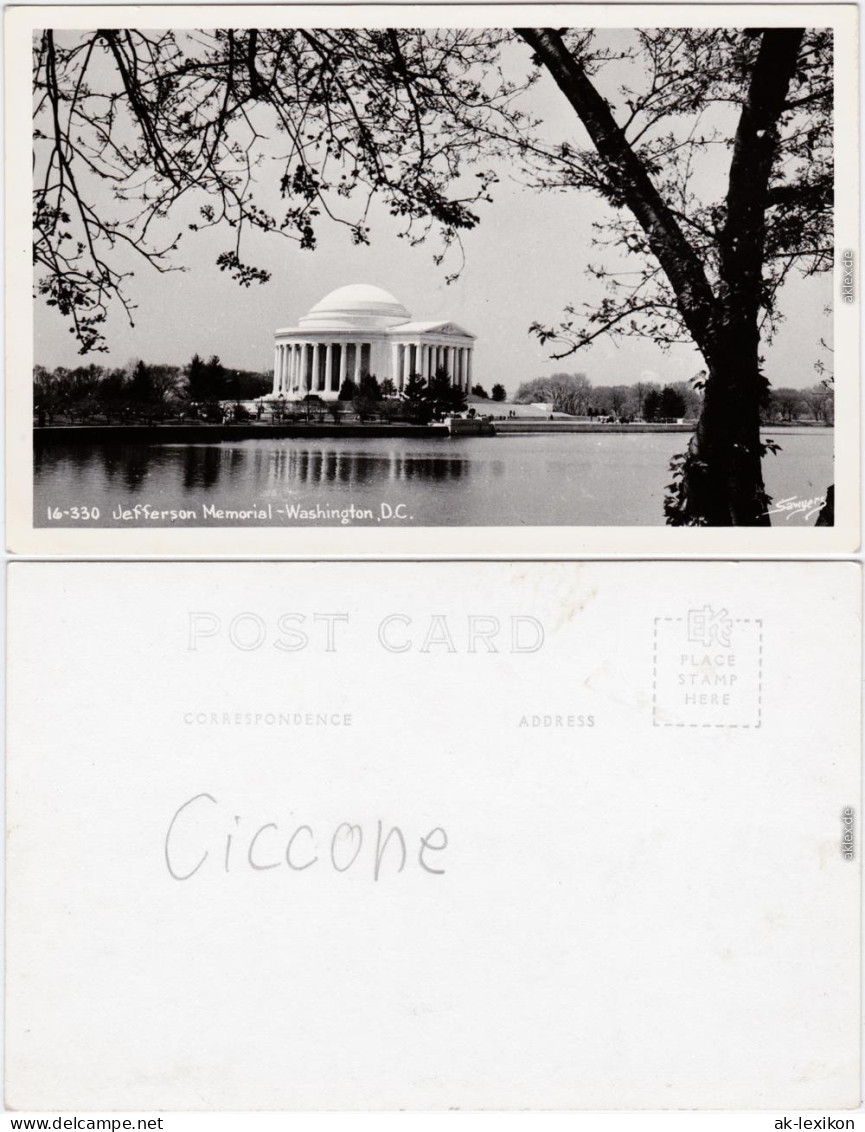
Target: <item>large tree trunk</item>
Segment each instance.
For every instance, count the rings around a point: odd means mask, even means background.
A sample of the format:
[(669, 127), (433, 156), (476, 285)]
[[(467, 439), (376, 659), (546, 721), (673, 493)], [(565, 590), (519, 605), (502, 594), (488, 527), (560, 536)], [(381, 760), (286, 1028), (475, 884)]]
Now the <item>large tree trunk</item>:
[(751, 343), (731, 331), (711, 354), (702, 410), (681, 471), (681, 478), (667, 509), (668, 520), (675, 524), (722, 526), (770, 526), (769, 499), (765, 491), (762, 473), (763, 448), (760, 437), (760, 403), (765, 386), (756, 352)]
[(778, 123), (795, 69), (804, 30), (784, 28), (764, 31), (736, 131), (725, 205), (725, 221), (719, 233), (719, 277), (716, 313), (700, 346), (709, 367), (703, 410), (683, 468), (678, 504), (667, 512), (670, 521), (716, 525), (771, 525), (761, 469), (763, 450), (759, 433), (761, 403), (769, 386), (760, 371), (759, 334), (765, 248), (765, 220), (769, 182), (776, 151)]

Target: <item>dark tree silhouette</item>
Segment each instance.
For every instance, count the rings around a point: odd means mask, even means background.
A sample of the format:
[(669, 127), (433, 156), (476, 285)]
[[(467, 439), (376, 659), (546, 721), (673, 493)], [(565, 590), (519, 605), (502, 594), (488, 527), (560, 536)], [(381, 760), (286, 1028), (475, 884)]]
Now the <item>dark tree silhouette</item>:
[(403, 391), (403, 398), (409, 418), (417, 423), (426, 423), (430, 420), (433, 411), (428, 392), (427, 382), (422, 376), (416, 373), (410, 374)]
[[(609, 228), (615, 244), (645, 260), (636, 277), (595, 269), (610, 285), (609, 299), (581, 323), (572, 317), (556, 329), (535, 326), (543, 340), (560, 339), (573, 351), (606, 333), (646, 336), (663, 345), (691, 338), (708, 365), (702, 410), (688, 452), (676, 465), (676, 481), (665, 505), (669, 523), (703, 525), (769, 525), (761, 468), (760, 409), (769, 388), (761, 370), (760, 333), (771, 333), (777, 315), (776, 294), (795, 264), (808, 274), (832, 268), (831, 33), (792, 28), (741, 31), (680, 29), (640, 32), (640, 51), (652, 80), (640, 94), (622, 92), (626, 113), (621, 124), (591, 77), (603, 64), (586, 36), (540, 28), (518, 32), (534, 48), (536, 61), (550, 72), (588, 133), (593, 149), (543, 156), (542, 168), (550, 186), (563, 183), (602, 194), (619, 211)], [(696, 155), (719, 142), (731, 142), (732, 154), (724, 195), (714, 201), (700, 202), (692, 180)], [(734, 106), (738, 115), (732, 140), (702, 126), (704, 111), (721, 103)], [(673, 128), (677, 120), (685, 120), (686, 130)]]
[(374, 375), (363, 375), (352, 403), (354, 411), (361, 421), (365, 420), (377, 414), (379, 410), (379, 405), (382, 399), (382, 393), (380, 383)]

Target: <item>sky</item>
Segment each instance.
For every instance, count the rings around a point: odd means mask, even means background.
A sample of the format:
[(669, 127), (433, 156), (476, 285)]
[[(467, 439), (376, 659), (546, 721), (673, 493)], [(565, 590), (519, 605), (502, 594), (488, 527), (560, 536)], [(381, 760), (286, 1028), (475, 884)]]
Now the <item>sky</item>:
[[(139, 357), (151, 362), (185, 365), (194, 353), (219, 356), (227, 367), (265, 371), (273, 367), (273, 331), (296, 323), (322, 296), (347, 283), (371, 283), (392, 292), (418, 320), (449, 319), (475, 334), (474, 377), (488, 389), (498, 381), (512, 394), (522, 381), (557, 372), (583, 372), (597, 385), (653, 380), (663, 383), (689, 380), (705, 367), (696, 349), (685, 344), (664, 352), (648, 340), (628, 340), (617, 345), (605, 338), (565, 359), (553, 359), (554, 347), (529, 334), (531, 322), (556, 323), (567, 304), (600, 299), (599, 285), (585, 274), (586, 264), (600, 260), (598, 249), (591, 246), (592, 224), (608, 215), (606, 206), (591, 194), (572, 190), (544, 194), (519, 182), (512, 168), (502, 165), (493, 204), (480, 206), (481, 224), (463, 235), (465, 265), (457, 281), (447, 285), (445, 278), (452, 266), (433, 264), (434, 243), (413, 247), (397, 237), (393, 222), (382, 207), (372, 209), (370, 247), (353, 247), (346, 228), (320, 223), (318, 248), (310, 252), (276, 236), (254, 238), (243, 258), (272, 273), (269, 282), (244, 289), (215, 267), (216, 256), (231, 245), (230, 233), (216, 230), (184, 235), (178, 260), (186, 270), (161, 276), (139, 259), (131, 288), (136, 326), (130, 327), (122, 310), (115, 307), (108, 319), (108, 354), (90, 355), (86, 360), (117, 367)], [(779, 303), (785, 320), (773, 344), (765, 349), (765, 373), (776, 386), (807, 387), (820, 380), (813, 366), (823, 356), (818, 341), (831, 338), (831, 320), (823, 311), (832, 300), (832, 278), (828, 275), (807, 280), (790, 278)], [(49, 368), (82, 364), (67, 322), (35, 298), (35, 361)], [(541, 116), (548, 134), (584, 142), (580, 126), (552, 79), (545, 73), (530, 95), (532, 111)], [(725, 177), (730, 154), (722, 150), (703, 175)], [(611, 97), (617, 75), (614, 64), (598, 84)], [(519, 68), (527, 48), (514, 44), (512, 64)]]

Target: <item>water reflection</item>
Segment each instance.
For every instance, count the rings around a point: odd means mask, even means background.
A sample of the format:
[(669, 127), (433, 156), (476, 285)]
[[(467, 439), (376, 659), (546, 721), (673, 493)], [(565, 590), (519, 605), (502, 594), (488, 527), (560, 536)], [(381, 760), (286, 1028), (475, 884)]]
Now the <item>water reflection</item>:
[(467, 479), (470, 471), (470, 461), (459, 455), (423, 455), (400, 452), (363, 452), (328, 448), (304, 449), (282, 447), (268, 452), (256, 451), (257, 475), (273, 488), (294, 484), (306, 487), (335, 484), (366, 486), (403, 483), (417, 479), (435, 481)]
[(220, 476), (220, 467), (222, 454), (218, 448), (212, 447), (190, 446), (183, 450), (183, 476), (182, 481), (183, 487), (186, 492), (202, 487), (211, 488), (218, 483)]
[[(157, 469), (174, 470), (185, 493), (209, 491), (242, 479), (247, 487), (266, 491), (290, 487), (395, 485), (417, 481), (438, 482), (468, 480), (472, 462), (462, 454), (348, 450), (333, 446), (299, 447), (287, 444), (277, 446), (209, 445), (116, 445), (68, 446), (58, 444), (37, 449), (35, 461), (36, 479), (68, 473), (73, 469), (99, 468), (107, 485), (121, 485), (132, 494), (138, 493)], [(503, 475), (504, 462), (496, 459), (489, 464), (494, 475)]]
[[(224, 444), (127, 445), (117, 444), (53, 444), (36, 447), (34, 521), (37, 526), (55, 525), (57, 508), (88, 507), (100, 509), (99, 526), (123, 523), (122, 508), (129, 505), (194, 509), (197, 513), (190, 526), (210, 523), (200, 505), (244, 509), (267, 503), (276, 506), (292, 503), (311, 508), (355, 504), (379, 515), (382, 504), (405, 505), (411, 522), (421, 526), (474, 525), (664, 525), (663, 501), (670, 459), (681, 447), (682, 437), (674, 434), (650, 433), (636, 435), (608, 434), (525, 435), (502, 438), (344, 438), (247, 440)], [(783, 455), (764, 464), (769, 494), (776, 498), (819, 496), (833, 477), (832, 430), (809, 430), (784, 433)]]

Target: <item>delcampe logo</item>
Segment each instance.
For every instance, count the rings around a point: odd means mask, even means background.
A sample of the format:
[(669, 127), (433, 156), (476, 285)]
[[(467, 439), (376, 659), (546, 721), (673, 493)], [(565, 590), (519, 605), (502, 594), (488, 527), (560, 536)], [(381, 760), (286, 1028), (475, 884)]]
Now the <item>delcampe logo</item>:
[(653, 727), (705, 727), (758, 728), (762, 725), (763, 624), (761, 619), (734, 617), (727, 608), (705, 604), (686, 611), (683, 616), (655, 617), (653, 634), (653, 680), (652, 717)]

